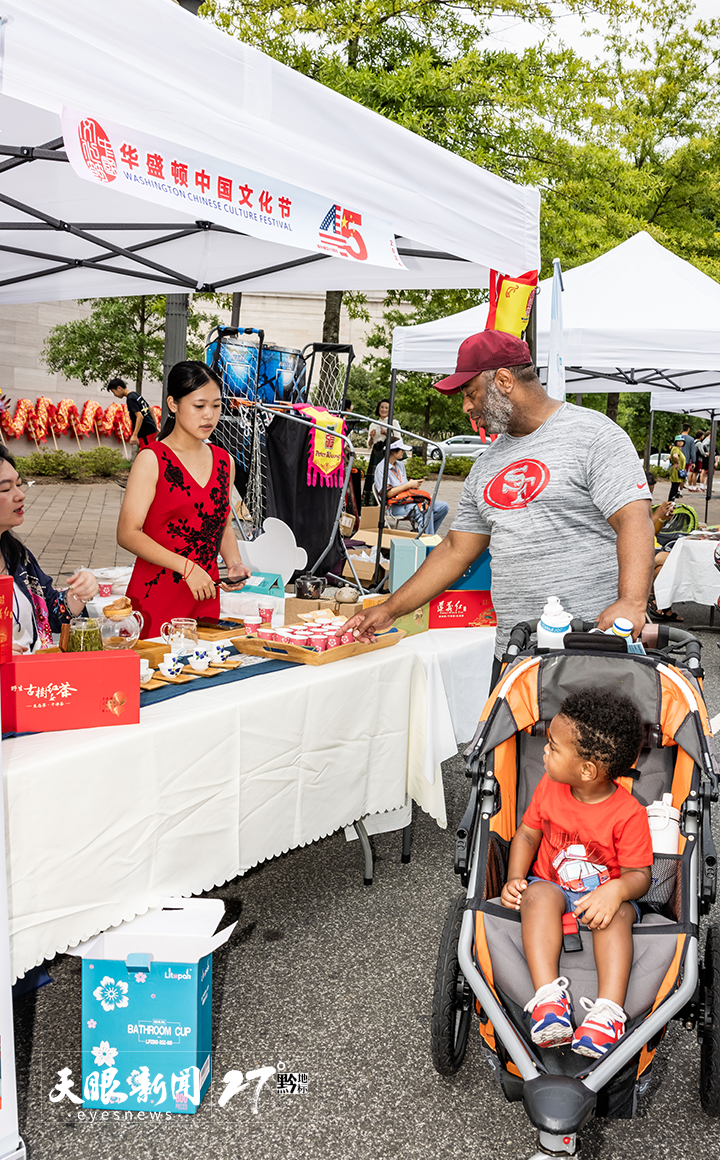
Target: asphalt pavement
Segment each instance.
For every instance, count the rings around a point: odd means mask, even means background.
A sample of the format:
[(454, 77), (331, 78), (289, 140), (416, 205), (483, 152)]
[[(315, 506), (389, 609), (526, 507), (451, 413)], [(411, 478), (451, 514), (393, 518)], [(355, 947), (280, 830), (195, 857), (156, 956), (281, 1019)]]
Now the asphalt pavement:
[[(429, 1052), (430, 1011), (437, 948), (446, 908), (460, 888), (452, 870), (454, 830), (466, 804), (467, 787), (460, 756), (444, 766), (449, 822), (447, 831), (416, 810), (411, 863), (401, 864), (399, 834), (377, 835), (375, 883), (364, 887), (360, 850), (340, 833), (277, 858), (209, 893), (225, 901), (228, 920), (239, 921), (235, 936), (214, 957), (214, 1073), (210, 1093), (194, 1116), (146, 1117), (130, 1121), (83, 1111), (69, 1101), (51, 1102), (60, 1071), (68, 1066), (80, 1089), (80, 964), (73, 956), (60, 955), (48, 966), (54, 982), (15, 1004), (21, 1128), (31, 1160), (145, 1160), (211, 1157), (215, 1160), (387, 1160), (527, 1158), (534, 1152), (535, 1136), (520, 1104), (508, 1104), (498, 1089), (473, 1028), (465, 1064), (453, 1079), (435, 1074)], [(674, 1160), (720, 1156), (720, 1125), (702, 1112), (698, 1094), (699, 1050), (695, 1034), (673, 1024), (658, 1051), (651, 1088), (633, 1121), (595, 1121), (582, 1133), (582, 1160)], [(276, 1074), (258, 1091), (258, 1078), (229, 1098), (229, 1076), (265, 1068), (295, 1075), (308, 1091), (279, 1095)], [(702, 632), (708, 708), (712, 716), (720, 711), (720, 637)], [(708, 610), (684, 605), (687, 622), (707, 621)]]

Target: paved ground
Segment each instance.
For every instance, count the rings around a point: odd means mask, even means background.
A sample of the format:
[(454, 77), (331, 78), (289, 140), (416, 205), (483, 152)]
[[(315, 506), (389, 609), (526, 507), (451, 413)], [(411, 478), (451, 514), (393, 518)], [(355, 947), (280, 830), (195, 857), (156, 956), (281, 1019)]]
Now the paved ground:
[[(439, 1077), (431, 1066), (428, 1044), (432, 987), (438, 941), (448, 902), (459, 892), (452, 870), (454, 831), (465, 806), (467, 789), (461, 758), (446, 763), (444, 771), (449, 823), (445, 832), (423, 814), (416, 815), (412, 862), (402, 866), (398, 835), (378, 835), (375, 885), (364, 888), (359, 850), (340, 833), (271, 861), (210, 893), (225, 900), (228, 920), (239, 920), (235, 937), (215, 955), (213, 1006), (215, 1054), (211, 1092), (196, 1116), (131, 1122), (85, 1118), (67, 1099), (55, 1104), (48, 1099), (62, 1068), (71, 1067), (77, 1090), (80, 1086), (80, 961), (60, 955), (49, 965), (54, 984), (15, 1003), (21, 1129), (31, 1160), (174, 1160), (211, 1156), (215, 1160), (489, 1160), (530, 1157), (535, 1139), (521, 1105), (505, 1103), (473, 1032), (465, 1065), (452, 1080)], [(634, 1121), (595, 1122), (583, 1134), (582, 1160), (682, 1160), (720, 1157), (720, 1128), (702, 1112), (698, 1096), (699, 1049), (694, 1035), (673, 1024), (659, 1051), (652, 1087)], [(33, 488), (25, 528), (25, 539), (54, 573), (81, 563), (99, 565), (120, 562), (111, 541), (121, 493), (116, 487)], [(308, 1073), (308, 1094), (280, 1097), (268, 1082), (253, 1112), (255, 1081), (221, 1107), (227, 1072), (279, 1065), (284, 1070)], [(708, 706), (712, 716), (720, 711), (720, 657), (715, 636), (702, 632)], [(688, 623), (707, 623), (708, 609), (679, 606)], [(51, 545), (58, 568), (47, 564)]]

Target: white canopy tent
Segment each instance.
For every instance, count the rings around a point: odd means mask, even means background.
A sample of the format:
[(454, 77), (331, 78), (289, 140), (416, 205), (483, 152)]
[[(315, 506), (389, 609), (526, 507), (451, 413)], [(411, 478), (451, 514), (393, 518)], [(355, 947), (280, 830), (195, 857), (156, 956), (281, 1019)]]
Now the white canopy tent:
[[(720, 386), (720, 284), (660, 245), (643, 231), (591, 262), (563, 272), (564, 361), (567, 389), (584, 392), (645, 391), (661, 388), (684, 392)], [(488, 306), (482, 305), (446, 318), (414, 327), (399, 327), (394, 330), (392, 364), (397, 369), (445, 373), (453, 372), (458, 347), (464, 338), (485, 328)], [(551, 278), (541, 282), (537, 305), (537, 364), (541, 369), (547, 365), (550, 322)]]
[[(0, 254), (0, 303), (167, 291), (372, 289), (487, 286), (487, 267), (523, 272), (539, 262), (539, 193), (494, 176), (252, 49), (166, 0), (67, 0), (9, 0), (2, 8), (1, 40), (0, 153), (10, 158), (0, 164)], [(303, 197), (309, 206), (324, 205), (313, 228), (329, 230), (323, 216), (334, 209), (376, 219), (395, 238), (399, 257), (392, 268), (323, 252), (322, 244), (298, 245), (291, 227)], [(80, 177), (68, 161), (65, 145), (77, 163), (78, 140), (63, 142), (60, 120), (63, 106), (107, 132), (116, 171), (97, 185)], [(136, 147), (137, 157), (116, 146), (142, 146), (148, 136), (167, 147), (154, 171), (147, 150)], [(243, 174), (251, 195), (252, 214), (239, 217)], [(185, 187), (169, 174), (171, 163), (180, 160), (189, 168)], [(279, 194), (288, 186), (294, 191), (284, 219), (279, 212)], [(216, 185), (222, 173), (233, 178), (230, 198)], [(261, 215), (260, 194), (274, 190)]]

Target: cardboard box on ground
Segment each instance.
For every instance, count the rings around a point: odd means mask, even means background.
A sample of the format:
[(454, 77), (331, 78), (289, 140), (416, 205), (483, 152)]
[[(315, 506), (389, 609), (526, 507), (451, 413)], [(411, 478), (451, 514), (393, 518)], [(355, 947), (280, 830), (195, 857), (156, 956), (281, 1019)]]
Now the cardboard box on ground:
[(169, 898), (148, 913), (98, 935), (68, 952), (82, 958), (82, 1059), (84, 1107), (129, 1111), (195, 1113), (210, 1085), (212, 1070), (212, 952), (228, 940), (236, 924), (214, 934), (225, 910), (222, 900)]

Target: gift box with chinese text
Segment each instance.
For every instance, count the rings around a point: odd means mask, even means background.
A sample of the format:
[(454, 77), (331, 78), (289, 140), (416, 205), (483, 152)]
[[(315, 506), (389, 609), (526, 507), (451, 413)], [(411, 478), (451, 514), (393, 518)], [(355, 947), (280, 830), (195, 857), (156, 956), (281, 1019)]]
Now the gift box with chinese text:
[(2, 732), (41, 732), (139, 723), (140, 702), (140, 656), (133, 648), (75, 654), (41, 652), (25, 655), (14, 655), (11, 660), (0, 666), (0, 684), (2, 699)]
[(14, 582), (11, 576), (0, 577), (0, 665), (12, 659), (13, 608), (14, 588)]
[(221, 899), (165, 899), (160, 907), (101, 934), (69, 952), (82, 957), (82, 1039), (83, 1101), (85, 1107), (135, 1111), (151, 1111), (195, 1114), (210, 1085), (212, 1042), (212, 952), (228, 940), (236, 924), (214, 934), (225, 910)]
[(429, 602), (429, 628), (487, 627), (496, 626), (496, 615), (492, 604), (490, 591), (480, 590), (448, 590)]

